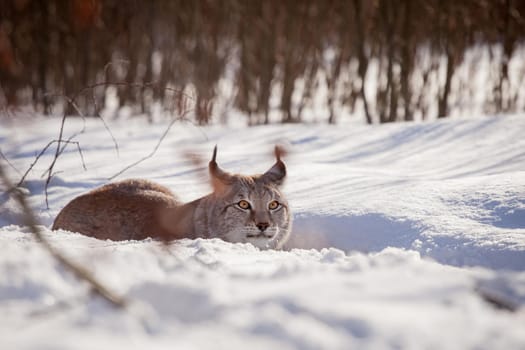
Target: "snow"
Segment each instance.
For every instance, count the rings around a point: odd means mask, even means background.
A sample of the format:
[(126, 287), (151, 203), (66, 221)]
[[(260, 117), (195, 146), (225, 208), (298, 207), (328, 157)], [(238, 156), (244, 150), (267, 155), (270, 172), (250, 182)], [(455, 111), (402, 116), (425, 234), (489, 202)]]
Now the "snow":
[[(43, 173), (54, 156), (50, 149), (35, 166), (24, 185), (47, 238), (63, 253), (86, 266), (94, 275), (132, 303), (129, 309), (118, 311), (90, 292), (49, 255), (23, 225), (21, 212), (7, 192), (0, 193), (0, 349), (67, 349), (144, 348), (223, 349), (227, 348), (280, 349), (524, 349), (525, 343), (525, 162), (524, 115), (376, 126), (274, 125), (249, 128), (211, 126), (203, 128), (177, 123), (152, 157), (117, 178), (145, 177), (170, 187), (185, 202), (208, 193), (206, 169), (197, 167), (185, 154), (193, 151), (208, 160), (215, 144), (219, 146), (217, 161), (226, 170), (244, 173), (265, 172), (273, 163), (272, 152), (274, 143), (286, 144), (290, 152), (285, 159), (289, 176), (284, 190), (294, 213), (293, 237), (284, 251), (261, 251), (248, 244), (232, 244), (217, 240), (182, 240), (167, 246), (153, 240), (120, 242), (102, 241), (76, 234), (49, 230), (56, 214), (72, 198), (104, 183), (121, 169), (151, 152), (168, 124), (148, 125), (141, 119), (120, 120), (109, 124), (119, 144), (118, 153), (100, 120), (67, 120), (66, 137), (86, 127), (75, 139), (81, 143), (86, 171), (75, 146), (68, 147), (59, 160), (49, 188), (49, 210), (45, 203)], [(59, 119), (36, 119), (24, 124), (3, 122), (0, 126), (0, 149), (20, 173), (26, 170), (43, 147), (58, 136)], [(491, 296), (510, 305), (514, 312), (496, 307), (481, 296)], [(13, 180), (21, 176), (9, 166)]]

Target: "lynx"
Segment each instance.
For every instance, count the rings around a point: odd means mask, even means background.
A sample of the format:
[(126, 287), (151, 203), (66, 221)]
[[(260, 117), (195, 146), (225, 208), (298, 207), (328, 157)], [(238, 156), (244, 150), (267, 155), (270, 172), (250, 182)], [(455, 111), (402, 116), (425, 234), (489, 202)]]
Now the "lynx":
[(248, 176), (228, 173), (220, 168), (216, 161), (217, 147), (214, 148), (212, 158), (208, 166), (213, 192), (208, 195), (185, 204), (180, 203), (168, 188), (148, 180), (132, 179), (104, 185), (74, 199), (63, 208), (56, 218), (52, 228), (75, 232), (101, 239), (120, 240), (140, 240), (148, 237), (169, 240), (183, 238), (220, 238), (226, 241), (250, 243), (259, 248), (280, 249), (290, 236), (292, 220), (288, 203), (280, 188), (286, 176), (286, 167), (281, 158), (283, 151), (276, 145), (275, 150), (276, 162), (265, 174)]

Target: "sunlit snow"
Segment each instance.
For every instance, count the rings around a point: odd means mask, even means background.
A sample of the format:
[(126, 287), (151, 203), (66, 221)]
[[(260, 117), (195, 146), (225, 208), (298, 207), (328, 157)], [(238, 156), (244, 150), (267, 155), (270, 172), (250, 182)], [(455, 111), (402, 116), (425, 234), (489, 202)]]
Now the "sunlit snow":
[[(355, 125), (276, 125), (242, 128), (213, 126), (201, 128), (188, 124), (175, 125), (154, 156), (117, 178), (148, 178), (171, 188), (185, 202), (209, 192), (206, 169), (197, 167), (185, 154), (193, 151), (208, 160), (216, 143), (219, 149), (217, 161), (226, 170), (243, 173), (259, 173), (271, 166), (273, 144), (284, 144), (290, 152), (285, 159), (289, 175), (284, 189), (294, 214), (293, 236), (284, 251), (261, 251), (248, 244), (232, 244), (217, 240), (181, 240), (166, 247), (154, 240), (121, 242), (101, 241), (76, 234), (48, 230), (57, 212), (74, 197), (104, 183), (123, 168), (151, 152), (168, 124), (147, 125), (142, 119), (130, 119), (109, 124), (119, 144), (119, 153), (100, 120), (86, 119), (85, 131), (74, 139), (80, 142), (87, 171), (75, 147), (69, 147), (59, 159), (49, 189), (49, 210), (45, 203), (43, 174), (54, 156), (52, 148), (39, 160), (24, 185), (47, 238), (66, 255), (83, 264), (114, 291), (126, 297), (134, 307), (118, 311), (94, 296), (47, 253), (23, 225), (20, 209), (2, 187), (0, 203), (0, 348), (5, 349), (348, 349), (525, 349), (525, 117), (519, 116), (493, 117), (373, 126)], [(13, 165), (8, 167), (12, 179), (17, 181), (41, 149), (58, 135), (60, 119), (36, 119), (28, 123), (4, 123), (0, 125), (0, 149)], [(511, 306), (514, 312), (496, 307), (481, 296), (491, 295)], [(83, 128), (82, 120), (67, 120), (66, 137)]]

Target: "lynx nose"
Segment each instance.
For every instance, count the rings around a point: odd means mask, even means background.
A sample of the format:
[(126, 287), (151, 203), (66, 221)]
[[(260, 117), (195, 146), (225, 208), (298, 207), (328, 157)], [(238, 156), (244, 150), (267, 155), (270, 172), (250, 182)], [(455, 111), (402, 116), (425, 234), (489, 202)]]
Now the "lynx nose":
[(256, 227), (262, 232), (263, 232), (269, 227), (269, 223), (263, 222), (261, 223), (256, 223)]

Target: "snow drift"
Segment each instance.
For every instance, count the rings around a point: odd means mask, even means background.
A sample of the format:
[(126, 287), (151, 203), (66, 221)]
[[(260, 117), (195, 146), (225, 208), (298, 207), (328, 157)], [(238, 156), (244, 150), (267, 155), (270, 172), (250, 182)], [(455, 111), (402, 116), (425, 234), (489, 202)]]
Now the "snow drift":
[[(38, 348), (71, 349), (123, 347), (132, 348), (222, 348), (345, 349), (352, 348), (395, 349), (445, 348), (450, 349), (515, 349), (524, 348), (525, 256), (525, 117), (504, 117), (388, 125), (377, 127), (356, 125), (324, 126), (315, 125), (265, 126), (246, 129), (176, 125), (154, 156), (119, 177), (144, 177), (169, 186), (182, 200), (191, 200), (208, 192), (205, 172), (183, 156), (188, 150), (209, 158), (213, 145), (218, 144), (221, 165), (232, 172), (259, 173), (270, 164), (273, 143), (285, 143), (291, 152), (286, 160), (289, 174), (285, 190), (294, 214), (293, 237), (284, 251), (261, 251), (250, 245), (231, 244), (217, 240), (181, 240), (166, 247), (152, 240), (120, 242), (100, 241), (73, 233), (48, 231), (57, 212), (73, 197), (103, 183), (127, 165), (151, 152), (167, 125), (148, 126), (134, 119), (110, 125), (120, 146), (118, 154), (100, 120), (87, 120), (85, 132), (77, 136), (88, 171), (84, 171), (77, 150), (71, 146), (60, 158), (48, 191), (49, 210), (45, 204), (43, 172), (53, 157), (51, 150), (40, 159), (24, 185), (49, 240), (64, 253), (85, 265), (111, 288), (133, 302), (132, 310), (122, 312), (87, 294), (86, 286), (78, 282), (47, 254), (22, 224), (20, 210), (5, 191), (0, 196), (0, 310), (4, 316), (0, 330), (1, 348), (33, 349)], [(37, 119), (30, 125), (4, 124), (0, 130), (1, 149), (20, 173), (33, 162), (35, 156), (59, 132), (57, 119)], [(83, 128), (82, 120), (68, 120), (66, 131), (69, 135)], [(486, 300), (493, 298), (501, 301), (515, 312), (500, 310)], [(12, 178), (20, 176), (10, 167)]]

